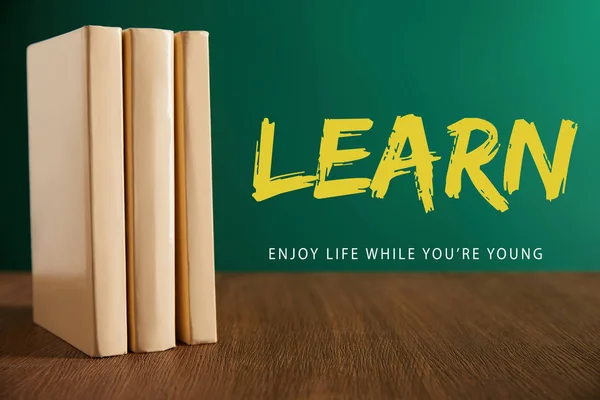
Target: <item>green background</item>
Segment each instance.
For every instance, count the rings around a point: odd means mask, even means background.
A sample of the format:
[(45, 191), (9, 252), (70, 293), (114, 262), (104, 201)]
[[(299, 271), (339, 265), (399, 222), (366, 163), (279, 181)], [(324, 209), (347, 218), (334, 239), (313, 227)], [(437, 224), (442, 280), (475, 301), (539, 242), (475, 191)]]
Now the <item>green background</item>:
[[(0, 269), (30, 269), (25, 49), (27, 45), (87, 25), (167, 28), (175, 31), (200, 29), (210, 31), (216, 265), (218, 270), (412, 270), (416, 269), (447, 270), (595, 269), (599, 258), (597, 197), (600, 193), (597, 171), (600, 140), (600, 3), (594, 0), (564, 1), (405, 1), (309, 0), (301, 2), (277, 1), (141, 1), (126, 0), (82, 1), (8, 0), (0, 5), (0, 33), (2, 37), (1, 114), (3, 126), (0, 162), (2, 189), (0, 200)], [(324, 118), (371, 118), (374, 127), (362, 136), (342, 142), (342, 146), (366, 147), (372, 155), (350, 167), (335, 168), (331, 178), (373, 176), (397, 115), (414, 114), (422, 116), (431, 149), (443, 157), (434, 165), (435, 211), (426, 215), (417, 199), (412, 174), (394, 179), (384, 200), (372, 199), (370, 193), (323, 200), (314, 199), (311, 188), (287, 194), (258, 203), (251, 197), (255, 149), (264, 117), (276, 122), (273, 175), (299, 171), (315, 174)], [(463, 262), (268, 261), (268, 247), (319, 247), (321, 256), (326, 247), (481, 247), (510, 247), (543, 247), (544, 261)], [(571, 161), (566, 194), (551, 202), (546, 201), (544, 189), (528, 151), (525, 155), (520, 190), (509, 197), (501, 188), (506, 145), (515, 119), (534, 121), (551, 159), (561, 119), (571, 119), (579, 124)], [(509, 202), (510, 210), (502, 214), (487, 205), (465, 176), (460, 199), (448, 199), (444, 192), (445, 174), (453, 140), (446, 131), (449, 125), (465, 117), (485, 118), (498, 128), (501, 150), (484, 170)]]

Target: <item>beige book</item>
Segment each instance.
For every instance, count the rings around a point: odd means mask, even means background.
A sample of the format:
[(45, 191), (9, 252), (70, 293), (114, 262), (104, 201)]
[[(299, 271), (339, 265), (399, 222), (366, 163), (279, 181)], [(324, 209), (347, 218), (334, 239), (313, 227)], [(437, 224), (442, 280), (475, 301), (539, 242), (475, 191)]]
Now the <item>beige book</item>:
[(217, 341), (215, 294), (212, 184), (210, 105), (208, 33), (199, 31), (179, 32), (175, 37), (176, 119), (176, 269), (177, 295), (177, 333), (178, 339), (188, 344), (213, 343)]
[(77, 30), (27, 47), (27, 76), (31, 234), (33, 289), (33, 318), (36, 323), (90, 356), (101, 357), (127, 353), (127, 321), (124, 204), (122, 78), (122, 44), (120, 28), (88, 26)]
[(154, 29), (128, 29), (123, 32), (124, 66), (126, 206), (129, 348), (135, 352), (148, 352), (165, 350), (175, 346), (175, 294), (174, 239), (174, 39), (172, 31)]

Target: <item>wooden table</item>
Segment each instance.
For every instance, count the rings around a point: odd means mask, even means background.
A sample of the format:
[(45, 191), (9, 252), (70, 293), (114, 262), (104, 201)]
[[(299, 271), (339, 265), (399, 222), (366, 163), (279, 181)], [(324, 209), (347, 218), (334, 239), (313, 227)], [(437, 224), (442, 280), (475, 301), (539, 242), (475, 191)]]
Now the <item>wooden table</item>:
[(32, 323), (30, 275), (0, 273), (0, 399), (24, 398), (73, 399), (298, 399), (494, 399), (600, 399), (600, 274), (221, 274), (217, 275), (219, 343), (215, 345), (181, 346), (166, 352), (91, 359)]

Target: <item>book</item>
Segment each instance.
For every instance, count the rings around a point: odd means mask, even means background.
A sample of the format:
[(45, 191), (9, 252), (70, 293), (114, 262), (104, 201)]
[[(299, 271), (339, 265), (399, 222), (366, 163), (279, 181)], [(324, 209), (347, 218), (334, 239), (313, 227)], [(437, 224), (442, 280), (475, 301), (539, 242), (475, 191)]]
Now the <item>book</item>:
[(174, 188), (174, 39), (172, 31), (157, 29), (134, 28), (123, 31), (124, 102), (125, 106), (125, 153), (127, 268), (129, 347), (133, 352), (149, 352), (166, 350), (175, 346), (175, 253), (174, 223), (175, 217)]
[(27, 49), (27, 75), (30, 207), (33, 289), (33, 321), (93, 358), (127, 353), (127, 319), (124, 208), (122, 67), (121, 28), (87, 26), (80, 29), (31, 45)]
[(175, 37), (176, 149), (176, 232), (177, 338), (186, 344), (213, 343), (217, 340), (215, 295), (212, 181), (209, 58), (208, 33), (200, 31), (179, 32)]

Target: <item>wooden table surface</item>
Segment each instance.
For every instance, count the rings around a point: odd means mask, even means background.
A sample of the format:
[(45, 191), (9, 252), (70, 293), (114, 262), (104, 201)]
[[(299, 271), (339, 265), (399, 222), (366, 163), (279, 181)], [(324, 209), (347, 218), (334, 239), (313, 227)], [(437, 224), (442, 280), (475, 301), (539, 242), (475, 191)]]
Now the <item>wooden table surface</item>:
[(32, 323), (30, 274), (0, 274), (0, 399), (24, 398), (73, 399), (299, 399), (502, 399), (600, 399), (600, 274), (217, 274), (219, 344), (181, 347), (160, 353), (136, 354), (93, 360)]

